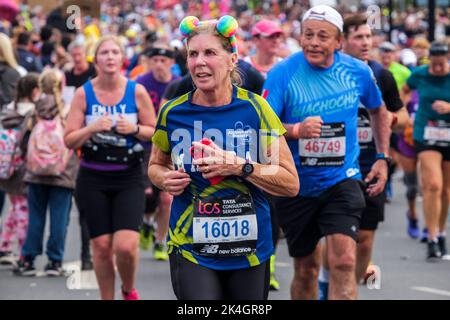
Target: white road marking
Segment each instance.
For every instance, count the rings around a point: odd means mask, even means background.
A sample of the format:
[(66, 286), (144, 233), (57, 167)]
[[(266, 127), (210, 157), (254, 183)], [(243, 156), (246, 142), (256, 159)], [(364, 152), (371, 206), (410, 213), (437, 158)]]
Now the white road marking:
[(441, 290), (433, 288), (425, 287), (411, 287), (412, 290), (425, 292), (434, 294), (439, 295), (446, 296), (450, 297), (450, 291)]
[(275, 262), (275, 266), (280, 267), (291, 267), (292, 265), (292, 263), (280, 262)]

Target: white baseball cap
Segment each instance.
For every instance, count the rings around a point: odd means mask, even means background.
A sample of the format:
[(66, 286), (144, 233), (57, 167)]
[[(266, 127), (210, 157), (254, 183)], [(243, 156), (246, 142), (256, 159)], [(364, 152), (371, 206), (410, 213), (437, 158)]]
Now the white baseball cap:
[(308, 10), (303, 16), (302, 21), (303, 22), (310, 19), (317, 20), (326, 21), (334, 25), (342, 32), (343, 30), (343, 19), (339, 12), (333, 8), (327, 5), (317, 5)]
[(414, 52), (410, 49), (405, 49), (401, 51), (400, 56), (400, 60), (404, 65), (408, 66), (413, 65), (411, 66), (416, 66), (417, 62), (417, 57)]

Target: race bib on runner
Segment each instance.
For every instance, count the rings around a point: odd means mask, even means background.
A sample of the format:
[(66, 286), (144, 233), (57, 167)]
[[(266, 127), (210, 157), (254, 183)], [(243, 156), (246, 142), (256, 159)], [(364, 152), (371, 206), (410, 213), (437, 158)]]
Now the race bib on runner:
[(301, 164), (304, 166), (339, 166), (344, 165), (346, 148), (345, 125), (344, 123), (329, 123), (322, 125), (320, 138), (310, 139), (300, 139), (299, 145)]
[(213, 196), (204, 198), (194, 197), (194, 204), (193, 231), (193, 249), (198, 255), (212, 257), (230, 257), (250, 255), (255, 253), (256, 249), (258, 234), (258, 228), (255, 209), (252, 197), (248, 194), (240, 194), (236, 196), (224, 197), (217, 197)]
[(358, 127), (357, 130), (358, 137), (358, 141), (360, 145), (361, 149), (362, 149), (367, 146), (367, 144), (371, 143), (373, 139), (373, 135), (371, 127)]
[(440, 120), (438, 121), (429, 121), (424, 131), (424, 143), (427, 145), (437, 146), (444, 147), (450, 147), (450, 122)]
[(375, 150), (375, 145), (373, 139), (373, 134), (372, 129), (370, 123), (370, 117), (367, 109), (359, 107), (358, 111), (357, 134), (358, 142), (361, 150)]

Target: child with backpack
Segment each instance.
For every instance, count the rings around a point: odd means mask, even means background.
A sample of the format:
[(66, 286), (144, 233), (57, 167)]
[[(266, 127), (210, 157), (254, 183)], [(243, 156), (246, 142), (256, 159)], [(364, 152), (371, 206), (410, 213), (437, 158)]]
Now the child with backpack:
[(17, 87), (17, 98), (3, 110), (0, 116), (0, 121), (1, 125), (0, 132), (0, 189), (6, 193), (10, 201), (9, 213), (5, 219), (4, 226), (0, 235), (0, 265), (15, 265), (17, 259), (13, 252), (13, 241), (17, 238), (19, 254), (24, 243), (28, 225), (28, 205), (26, 191), (26, 186), (23, 180), (25, 172), (26, 148), (27, 137), (32, 125), (32, 117), (34, 113), (35, 106), (34, 102), (39, 94), (38, 81), (39, 75), (31, 73), (19, 79)]
[(50, 234), (46, 247), (46, 254), (49, 260), (45, 268), (45, 273), (49, 276), (63, 276), (62, 262), (64, 257), (65, 241), (72, 201), (72, 197), (78, 166), (77, 157), (65, 147), (63, 138), (64, 126), (63, 103), (61, 97), (63, 82), (63, 77), (61, 71), (54, 69), (45, 70), (39, 80), (42, 95), (36, 103), (36, 124), (31, 133), (28, 144), (26, 172), (24, 180), (28, 186), (29, 225), (25, 243), (22, 249), (21, 257), (14, 271), (16, 275), (32, 276), (36, 274), (34, 263), (35, 258), (43, 252), (42, 246), (46, 219), (47, 207), (50, 212)]

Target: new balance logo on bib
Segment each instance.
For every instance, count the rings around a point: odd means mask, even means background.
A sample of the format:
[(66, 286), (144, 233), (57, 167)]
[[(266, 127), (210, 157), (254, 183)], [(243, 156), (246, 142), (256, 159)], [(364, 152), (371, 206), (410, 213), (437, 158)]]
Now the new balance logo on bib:
[(248, 255), (255, 253), (258, 235), (258, 229), (255, 208), (252, 197), (248, 194), (238, 194), (240, 195), (229, 197), (218, 197), (212, 196), (204, 198), (196, 197), (194, 199), (193, 238), (193, 250), (202, 256), (223, 257), (228, 257)]

